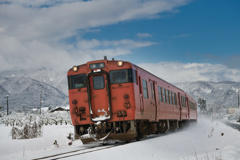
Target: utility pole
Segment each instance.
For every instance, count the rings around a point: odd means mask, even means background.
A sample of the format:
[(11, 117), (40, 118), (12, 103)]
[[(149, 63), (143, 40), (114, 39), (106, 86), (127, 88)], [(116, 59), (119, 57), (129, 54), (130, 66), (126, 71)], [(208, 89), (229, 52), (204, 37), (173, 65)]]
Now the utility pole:
[(239, 89), (238, 92), (238, 108), (240, 108), (239, 103), (240, 103), (239, 100), (240, 100), (239, 93)]
[(9, 115), (9, 111), (8, 100), (8, 94), (7, 96), (7, 115)]
[(42, 99), (42, 91), (40, 94), (40, 113), (41, 115), (41, 111)]

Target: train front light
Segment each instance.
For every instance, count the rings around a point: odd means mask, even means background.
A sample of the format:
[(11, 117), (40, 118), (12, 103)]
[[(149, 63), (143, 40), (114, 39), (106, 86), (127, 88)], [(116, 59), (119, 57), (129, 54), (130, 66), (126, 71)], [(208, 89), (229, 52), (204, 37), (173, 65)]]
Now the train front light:
[(79, 71), (78, 70), (78, 66), (75, 66), (71, 69), (75, 72)]
[(123, 61), (118, 61), (117, 64), (119, 67), (123, 66)]

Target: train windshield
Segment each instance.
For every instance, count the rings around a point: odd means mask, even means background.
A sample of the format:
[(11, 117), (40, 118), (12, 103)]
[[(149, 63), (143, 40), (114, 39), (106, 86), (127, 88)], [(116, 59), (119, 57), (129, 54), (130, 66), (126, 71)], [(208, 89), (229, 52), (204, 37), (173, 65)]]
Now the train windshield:
[(135, 78), (132, 77), (136, 74), (133, 74), (133, 70), (131, 69), (125, 69), (123, 70), (118, 70), (110, 71), (110, 78), (111, 84), (127, 83), (135, 82), (134, 81)]
[(69, 89), (81, 88), (86, 87), (86, 74), (80, 74), (78, 75), (73, 75), (68, 77)]

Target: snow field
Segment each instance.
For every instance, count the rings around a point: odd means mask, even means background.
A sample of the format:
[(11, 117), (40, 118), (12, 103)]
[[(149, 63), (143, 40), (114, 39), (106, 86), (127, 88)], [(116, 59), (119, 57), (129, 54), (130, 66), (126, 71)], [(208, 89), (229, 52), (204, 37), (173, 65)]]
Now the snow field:
[[(87, 160), (91, 159), (104, 160), (110, 159), (119, 160), (127, 159), (125, 160), (161, 160), (235, 160), (240, 160), (240, 133), (239, 131), (227, 126), (221, 122), (208, 120), (207, 118), (200, 117), (196, 125), (191, 125), (179, 131), (166, 134), (149, 136), (155, 138), (149, 138), (136, 142), (129, 143), (124, 145), (90, 153), (67, 158), (71, 160)], [(3, 125), (0, 125), (0, 159), (30, 159), (43, 156), (79, 149), (84, 147), (79, 140), (75, 141), (71, 147), (66, 144), (69, 142), (67, 138), (68, 134), (73, 132), (73, 127), (70, 125), (53, 125), (43, 126), (43, 137), (24, 140), (12, 140), (10, 133), (11, 127), (7, 127)], [(59, 147), (53, 144), (56, 139)]]

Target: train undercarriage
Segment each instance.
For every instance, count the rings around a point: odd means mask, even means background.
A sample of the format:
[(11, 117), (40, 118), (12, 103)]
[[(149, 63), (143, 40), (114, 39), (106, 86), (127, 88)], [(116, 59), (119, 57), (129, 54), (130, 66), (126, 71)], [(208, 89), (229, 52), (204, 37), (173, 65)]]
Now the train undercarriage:
[(176, 131), (177, 129), (182, 127), (192, 121), (190, 120), (184, 120), (180, 121), (176, 120), (161, 120), (157, 122), (150, 122), (146, 120), (134, 120), (130, 121), (126, 121), (108, 122), (98, 122), (94, 124), (86, 125), (80, 125), (74, 126), (75, 138), (76, 139), (80, 139), (83, 143), (83, 144), (95, 141), (119, 140), (122, 141), (129, 142), (133, 140), (137, 140), (137, 141), (151, 134), (161, 134), (165, 133), (169, 131)]

